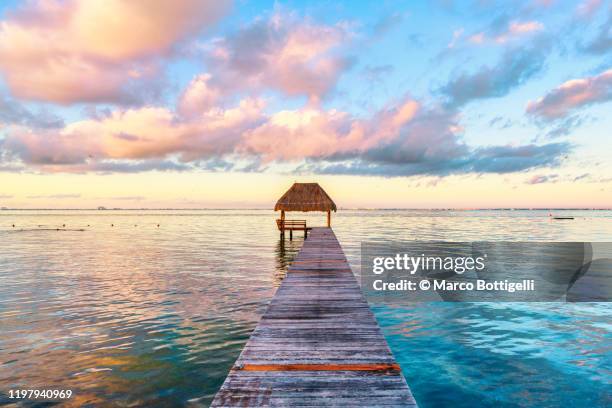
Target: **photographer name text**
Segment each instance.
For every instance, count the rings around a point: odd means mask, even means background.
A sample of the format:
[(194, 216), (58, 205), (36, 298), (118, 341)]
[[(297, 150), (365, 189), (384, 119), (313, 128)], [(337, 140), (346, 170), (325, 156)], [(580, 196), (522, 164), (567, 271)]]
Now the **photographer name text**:
[(394, 282), (386, 282), (380, 279), (373, 281), (372, 286), (375, 291), (430, 291), (428, 290), (439, 291), (464, 292), (471, 291), (498, 291), (511, 293), (520, 292), (527, 292), (535, 290), (535, 284), (534, 280), (523, 280), (519, 281), (499, 280), (490, 281), (478, 279), (473, 282), (457, 281), (453, 281), (442, 279), (430, 279), (412, 280), (404, 279)]

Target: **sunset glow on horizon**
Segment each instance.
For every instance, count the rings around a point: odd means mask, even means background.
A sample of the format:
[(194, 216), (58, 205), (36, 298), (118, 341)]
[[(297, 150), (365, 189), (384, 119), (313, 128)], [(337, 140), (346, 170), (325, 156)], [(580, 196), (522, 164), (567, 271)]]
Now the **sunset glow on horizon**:
[(612, 208), (612, 118), (609, 113), (612, 99), (612, 6), (604, 1), (526, 1), (519, 5), (505, 2), (379, 3), (171, 1), (35, 0), (0, 4), (0, 208), (269, 208), (293, 182), (318, 181), (342, 208)]

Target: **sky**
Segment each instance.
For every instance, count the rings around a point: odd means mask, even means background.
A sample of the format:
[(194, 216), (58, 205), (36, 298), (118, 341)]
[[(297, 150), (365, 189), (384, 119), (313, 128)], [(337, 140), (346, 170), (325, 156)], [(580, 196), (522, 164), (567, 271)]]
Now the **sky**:
[(293, 182), (319, 182), (342, 208), (612, 208), (612, 4), (604, 1), (415, 1), (329, 2), (325, 1), (85, 0), (33, 0), (0, 2), (0, 207), (17, 208), (269, 208)]

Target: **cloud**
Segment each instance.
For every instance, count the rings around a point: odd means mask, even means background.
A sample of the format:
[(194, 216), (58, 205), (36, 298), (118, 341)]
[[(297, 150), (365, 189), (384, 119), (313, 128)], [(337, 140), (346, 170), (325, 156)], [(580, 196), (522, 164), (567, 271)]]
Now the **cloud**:
[(579, 79), (568, 80), (556, 88), (550, 91), (544, 96), (535, 101), (530, 101), (526, 109), (529, 114), (542, 119), (549, 120), (557, 119), (565, 116), (571, 112), (580, 108), (594, 104), (608, 101), (612, 99), (612, 68), (595, 76)]
[(203, 160), (199, 160), (193, 163), (195, 167), (201, 169), (214, 172), (221, 171), (229, 171), (235, 168), (235, 163), (220, 157), (214, 157), (209, 159)]
[(497, 146), (475, 149), (464, 146), (456, 154), (446, 158), (439, 156), (430, 157), (424, 156), (412, 156), (403, 161), (398, 159), (398, 155), (392, 156), (390, 149), (387, 156), (379, 156), (377, 161), (372, 161), (366, 156), (352, 160), (347, 160), (335, 163), (319, 161), (310, 161), (298, 169), (302, 172), (308, 173), (358, 175), (371, 175), (387, 177), (421, 175), (447, 176), (452, 174), (487, 173), (505, 174), (543, 167), (555, 166), (559, 164), (562, 157), (571, 150), (571, 146), (566, 143), (517, 146)]
[(520, 35), (528, 33), (536, 32), (542, 30), (544, 27), (543, 23), (536, 21), (519, 22), (515, 21), (510, 23), (508, 30), (508, 33), (516, 35)]
[(502, 117), (503, 116), (496, 116), (489, 121), (488, 125), (491, 127), (497, 126), (498, 129), (506, 129), (512, 127), (514, 123), (511, 119)]
[(308, 19), (298, 19), (294, 16), (284, 13), (276, 13), (267, 20), (259, 20), (224, 38), (218, 39), (212, 43), (207, 58), (212, 73), (218, 87), (224, 89), (259, 90), (266, 88), (278, 91), (288, 96), (306, 96), (312, 101), (318, 101), (332, 91), (341, 74), (353, 65), (353, 59), (344, 52), (343, 46), (350, 39), (351, 34), (345, 24), (323, 25), (316, 24)]
[[(90, 172), (107, 174), (114, 173), (138, 173), (150, 171), (158, 171), (167, 172), (165, 171), (178, 172), (191, 170), (194, 168), (188, 164), (180, 163), (171, 160), (149, 159), (147, 160), (103, 160), (78, 166), (72, 166), (69, 170), (73, 172), (83, 173)], [(56, 171), (65, 171), (65, 169), (57, 168)]]
[[(418, 127), (432, 137), (432, 144), (440, 140), (440, 135), (434, 134), (435, 130), (446, 125), (442, 122), (429, 124), (433, 127), (420, 126), (420, 120), (415, 120), (421, 108), (420, 103), (407, 97), (396, 106), (382, 110), (368, 120), (358, 119), (347, 113), (335, 110), (326, 111), (316, 108), (280, 111), (273, 115), (260, 126), (246, 133), (238, 149), (244, 153), (261, 156), (266, 161), (291, 161), (316, 158), (335, 159), (342, 157), (359, 155), (397, 139), (402, 128), (408, 125)], [(421, 133), (403, 141), (407, 143), (417, 143), (421, 137)]]
[(551, 6), (556, 3), (556, 0), (536, 0), (534, 5), (542, 7), (547, 8)]
[(144, 196), (111, 196), (113, 197), (108, 197), (108, 199), (126, 201), (141, 201), (146, 199), (146, 197)]
[(535, 175), (525, 182), (528, 184), (532, 185), (545, 183), (550, 182), (556, 182), (558, 178), (558, 174), (553, 174), (549, 175)]
[(581, 18), (591, 18), (598, 11), (600, 7), (603, 3), (603, 0), (586, 0), (577, 6), (576, 11), (576, 15)]
[(606, 20), (598, 28), (594, 37), (587, 41), (579, 44), (578, 48), (584, 52), (596, 55), (603, 55), (608, 53), (612, 48), (612, 10), (611, 10)]
[(387, 65), (366, 66), (363, 68), (362, 73), (363, 77), (369, 82), (374, 83), (382, 83), (383, 79), (388, 76), (392, 73), (394, 69), (392, 65), (385, 64)]
[(80, 198), (82, 194), (53, 194), (49, 195), (34, 195), (28, 196), (25, 198), (32, 199), (69, 199)]
[(283, 161), (300, 160), (306, 157), (323, 157), (336, 154), (346, 149), (354, 149), (363, 139), (364, 133), (360, 123), (353, 121), (351, 116), (344, 112), (334, 111), (324, 111), (317, 109), (303, 109), (290, 111), (281, 111), (276, 113), (260, 126), (252, 130), (247, 131), (240, 146), (241, 150), (247, 154), (262, 156), (268, 162), (278, 160)]
[(571, 150), (571, 146), (565, 143), (551, 144), (541, 145), (507, 146), (496, 146), (466, 150), (463, 155), (454, 158), (448, 162), (439, 162), (437, 166), (428, 168), (428, 173), (443, 175), (467, 173), (490, 173), (503, 174), (523, 171), (535, 168), (558, 165), (562, 157)]
[(0, 128), (9, 125), (20, 125), (37, 128), (59, 128), (64, 126), (64, 122), (62, 118), (45, 111), (41, 111), (37, 113), (32, 112), (17, 101), (0, 95)]
[(586, 122), (587, 118), (582, 116), (575, 115), (565, 118), (553, 128), (546, 133), (546, 138), (555, 138), (570, 135), (573, 131), (581, 126)]
[(207, 111), (216, 106), (220, 99), (222, 93), (220, 89), (213, 86), (211, 86), (211, 74), (202, 74), (196, 76), (190, 83), (182, 94), (179, 100), (179, 111), (184, 115), (189, 116), (193, 116), (204, 111)]
[[(469, 36), (468, 41), (473, 44), (495, 43), (499, 44), (503, 44), (521, 37), (535, 33), (543, 30), (544, 26), (541, 22), (535, 21), (510, 21), (506, 26), (505, 30), (501, 31), (497, 28), (499, 25), (497, 20), (492, 33), (488, 33), (484, 31)], [(453, 36), (453, 40), (452, 44), (454, 44), (458, 38), (456, 31)], [(460, 37), (461, 33), (458, 34)]]
[(0, 195), (0, 199), (9, 199), (13, 198), (13, 195), (1, 194)]
[(124, 163), (97, 163), (106, 159), (133, 159), (138, 160), (163, 158), (175, 154), (185, 161), (231, 153), (243, 132), (259, 123), (263, 106), (261, 101), (248, 99), (229, 109), (216, 108), (209, 110), (190, 120), (181, 120), (171, 111), (165, 108), (149, 107), (116, 111), (107, 117), (74, 122), (58, 130), (34, 130), (23, 127), (12, 128), (0, 146), (9, 151), (27, 164), (50, 169), (54, 169), (71, 166), (79, 171), (86, 167), (96, 171), (104, 171), (119, 168), (123, 171), (142, 170), (142, 165), (128, 166)]
[(0, 172), (7, 173), (19, 173), (24, 171), (24, 167), (22, 165), (4, 164), (0, 161)]
[(558, 143), (539, 145), (471, 147), (462, 140), (463, 130), (459, 123), (456, 111), (442, 106), (429, 106), (409, 97), (405, 97), (366, 118), (361, 118), (340, 110), (325, 110), (318, 106), (307, 105), (303, 108), (266, 114), (262, 100), (246, 98), (230, 108), (212, 107), (202, 113), (182, 116), (167, 109), (150, 107), (115, 111), (101, 117), (73, 122), (58, 130), (34, 130), (21, 126), (11, 127), (0, 147), (0, 152), (15, 163), (44, 172), (102, 172), (180, 171), (199, 169), (210, 171), (264, 171), (270, 167), (281, 166), (289, 171), (342, 174), (371, 174), (385, 176), (402, 176), (418, 174), (439, 176), (468, 173), (507, 173), (545, 166), (555, 166), (571, 148), (570, 144)]
[(386, 14), (375, 23), (373, 29), (373, 33), (375, 37), (381, 37), (383, 36), (393, 29), (398, 26), (403, 22), (405, 17), (402, 13), (395, 12), (393, 13)]
[[(192, 0), (178, 2), (166, 0), (140, 1), (110, 0), (104, 2), (92, 1), (78, 1), (38, 0), (27, 3), (0, 22), (0, 70), (12, 94), (20, 98), (68, 104), (78, 102), (111, 102), (130, 103), (140, 98), (140, 93), (150, 89), (152, 81), (159, 79), (159, 58), (170, 55), (180, 42), (194, 35), (215, 23), (227, 10), (228, 2)], [(140, 82), (149, 80), (146, 86)]]
[(453, 31), (452, 38), (448, 45), (447, 44), (447, 48), (454, 48), (457, 44), (459, 40), (463, 35), (464, 31), (464, 28), (460, 28)]
[(32, 129), (25, 127), (13, 127), (9, 129), (3, 141), (0, 141), (0, 145), (5, 151), (10, 153), (10, 158), (16, 158), (20, 160), (25, 164), (36, 164), (69, 165), (83, 162), (92, 148), (89, 141), (83, 140), (79, 143), (75, 143), (78, 139), (72, 139), (62, 136), (61, 132), (65, 131), (65, 128), (57, 130)]
[(297, 173), (348, 174), (360, 175), (403, 176), (420, 174), (435, 175), (445, 175), (461, 173), (509, 173), (540, 167), (557, 165), (563, 156), (572, 150), (572, 146), (566, 143), (553, 143), (541, 145), (497, 146), (473, 148), (465, 144), (461, 138), (462, 130), (457, 121), (456, 114), (442, 108), (428, 107), (408, 98), (394, 107), (382, 110), (368, 120), (359, 120), (345, 113), (336, 111), (299, 110), (279, 112), (258, 128), (246, 134), (240, 147), (248, 154), (262, 156), (265, 161), (297, 162), (305, 161), (296, 168)]
[(496, 146), (480, 148), (474, 150), (467, 168), (471, 171), (479, 173), (510, 173), (546, 166), (554, 166), (558, 165), (563, 157), (573, 149), (570, 143), (552, 143), (540, 145), (533, 144), (514, 146)]
[(541, 70), (544, 64), (544, 44), (528, 49), (510, 49), (505, 52), (496, 66), (484, 66), (472, 73), (462, 73), (450, 79), (447, 84), (441, 87), (440, 91), (447, 99), (448, 107), (458, 107), (464, 105), (474, 100), (505, 96), (512, 89), (522, 84)]
[(496, 17), (483, 29), (471, 34), (466, 34), (466, 29), (462, 27), (454, 30), (450, 41), (446, 47), (447, 51), (467, 46), (482, 45), (500, 45), (528, 38), (533, 35), (542, 32), (545, 28), (542, 22), (534, 20), (511, 20), (505, 13)]
[(575, 177), (574, 177), (572, 181), (574, 182), (586, 179), (589, 179), (591, 177), (590, 173), (584, 173)]

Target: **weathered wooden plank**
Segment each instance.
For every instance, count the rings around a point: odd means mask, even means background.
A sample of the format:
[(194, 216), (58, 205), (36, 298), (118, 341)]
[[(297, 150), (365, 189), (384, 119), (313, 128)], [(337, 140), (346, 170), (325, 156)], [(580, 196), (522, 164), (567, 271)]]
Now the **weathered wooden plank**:
[(229, 406), (317, 406), (416, 406), (414, 399), (349, 266), (340, 244), (330, 228), (314, 228), (290, 267), (284, 280), (212, 403), (214, 407)]

